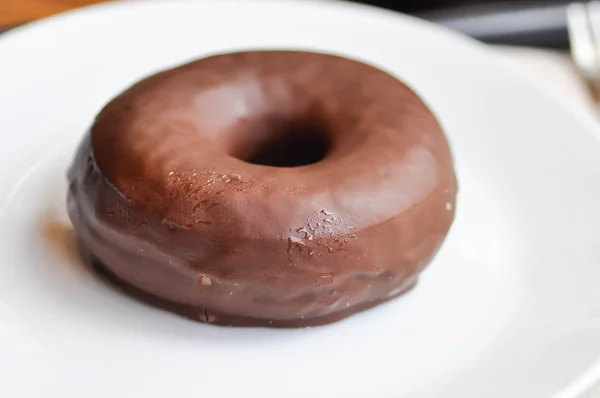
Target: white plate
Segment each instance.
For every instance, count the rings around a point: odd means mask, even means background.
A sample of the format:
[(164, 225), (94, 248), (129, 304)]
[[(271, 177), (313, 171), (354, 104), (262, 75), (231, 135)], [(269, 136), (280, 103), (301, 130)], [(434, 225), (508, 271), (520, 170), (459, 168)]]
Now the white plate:
[[(525, 81), (503, 68), (483, 46), (420, 21), (366, 7), (329, 2), (212, 1), (129, 2), (95, 7), (49, 19), (9, 33), (0, 39), (0, 205), (0, 397), (207, 397), (445, 398), (570, 397), (586, 388), (600, 369), (600, 332), (600, 147), (591, 123), (580, 118)], [(331, 51), (370, 62), (394, 73), (414, 87), (439, 115), (453, 146), (461, 187), (457, 220), (444, 247), (415, 290), (407, 296), (332, 326), (300, 330), (232, 329), (198, 324), (145, 306), (120, 294), (86, 271), (71, 245), (72, 234), (65, 219), (65, 174), (74, 146), (96, 113), (109, 98), (144, 75), (215, 51), (276, 47)]]

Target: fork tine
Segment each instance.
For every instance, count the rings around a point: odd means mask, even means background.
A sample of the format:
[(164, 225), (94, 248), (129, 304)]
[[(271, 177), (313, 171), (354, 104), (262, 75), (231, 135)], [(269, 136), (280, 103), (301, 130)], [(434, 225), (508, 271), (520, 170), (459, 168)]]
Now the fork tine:
[(600, 78), (600, 1), (592, 1), (587, 4), (588, 25), (590, 32), (595, 55), (596, 65), (594, 77), (597, 79)]
[(586, 75), (595, 75), (596, 66), (597, 65), (594, 45), (590, 29), (587, 11), (587, 7), (581, 3), (575, 3), (568, 5), (566, 14), (567, 18), (567, 26), (568, 30), (572, 56), (577, 66)]
[(578, 3), (573, 3), (567, 6), (566, 15), (567, 27), (573, 61), (588, 85), (593, 96), (597, 103), (600, 99), (600, 61), (599, 57), (600, 31), (600, 2), (593, 1), (588, 4)]

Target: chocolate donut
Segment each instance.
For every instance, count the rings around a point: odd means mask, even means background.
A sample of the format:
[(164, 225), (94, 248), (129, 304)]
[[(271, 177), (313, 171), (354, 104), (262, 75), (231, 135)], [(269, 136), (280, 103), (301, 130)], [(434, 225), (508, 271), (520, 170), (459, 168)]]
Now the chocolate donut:
[(91, 262), (115, 283), (154, 304), (199, 321), (222, 325), (301, 327), (331, 323), (399, 295), (413, 287), (421, 270), (430, 262), (444, 240), (454, 218), (457, 185), (449, 145), (434, 115), (411, 89), (391, 75), (369, 65), (337, 56), (297, 51), (250, 51), (212, 56), (153, 75), (135, 84), (105, 105), (81, 143), (69, 172), (68, 212)]

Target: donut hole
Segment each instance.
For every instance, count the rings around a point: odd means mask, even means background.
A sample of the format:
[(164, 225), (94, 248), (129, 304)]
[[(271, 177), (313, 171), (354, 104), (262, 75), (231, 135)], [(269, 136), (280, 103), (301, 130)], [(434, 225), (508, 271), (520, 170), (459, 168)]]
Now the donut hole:
[(296, 167), (303, 166), (319, 162), (327, 155), (330, 149), (330, 144), (329, 135), (326, 130), (311, 124), (297, 123), (278, 128), (268, 134), (265, 135), (263, 139), (253, 143), (252, 147), (246, 155), (238, 158), (252, 164), (276, 167)]

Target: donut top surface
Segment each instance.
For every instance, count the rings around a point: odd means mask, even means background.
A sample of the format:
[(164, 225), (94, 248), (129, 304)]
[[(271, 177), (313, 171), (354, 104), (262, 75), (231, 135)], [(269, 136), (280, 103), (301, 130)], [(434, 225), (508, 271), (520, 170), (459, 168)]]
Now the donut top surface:
[[(446, 188), (453, 188), (453, 170), (446, 140), (435, 118), (413, 91), (393, 77), (373, 67), (336, 56), (299, 52), (264, 51), (228, 54), (205, 59), (155, 75), (137, 84), (112, 101), (98, 116), (91, 131), (95, 160), (103, 175), (129, 200), (142, 210), (160, 214), (160, 218), (180, 226), (191, 225), (195, 228), (204, 228), (202, 221), (220, 222), (241, 217), (249, 229), (237, 231), (251, 236), (264, 233), (286, 235), (290, 225), (304, 224), (323, 209), (350, 216), (355, 226), (374, 226), (404, 212)], [(219, 207), (202, 212), (205, 191), (223, 192)], [(265, 227), (265, 216), (272, 222), (280, 221), (278, 229), (271, 223)], [(182, 193), (174, 200), (174, 193)]]

